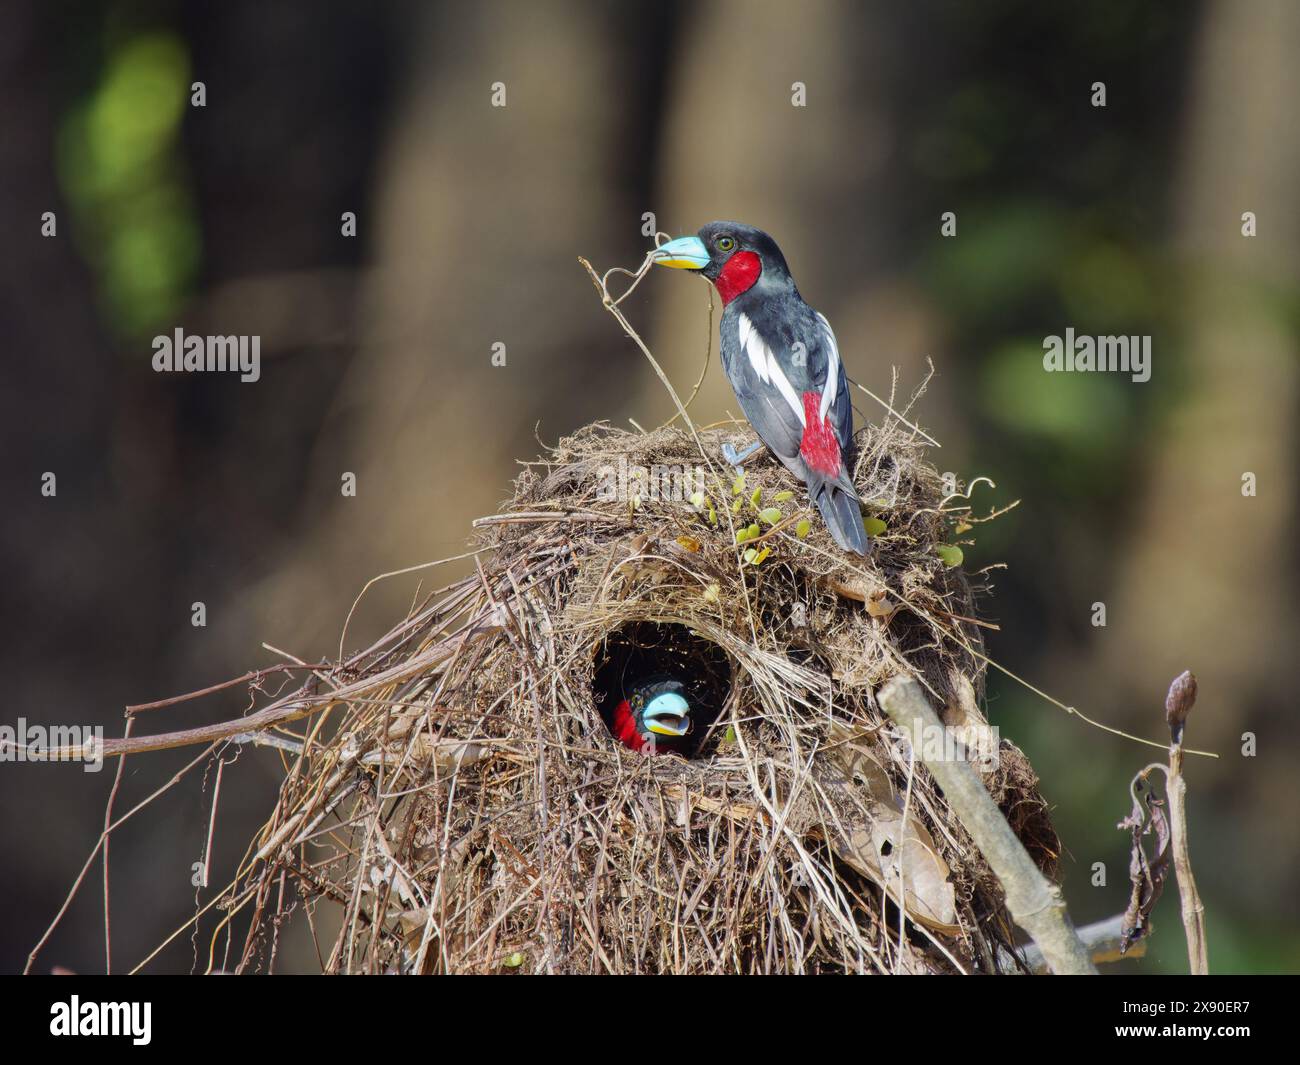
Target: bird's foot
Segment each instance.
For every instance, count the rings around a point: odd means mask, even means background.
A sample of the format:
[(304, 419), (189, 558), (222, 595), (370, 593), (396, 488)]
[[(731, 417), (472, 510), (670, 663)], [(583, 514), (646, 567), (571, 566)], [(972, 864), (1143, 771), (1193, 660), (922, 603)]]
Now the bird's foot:
[(728, 442), (723, 443), (721, 450), (722, 457), (731, 466), (738, 469), (742, 464), (762, 447), (762, 440), (754, 442), (739, 452)]

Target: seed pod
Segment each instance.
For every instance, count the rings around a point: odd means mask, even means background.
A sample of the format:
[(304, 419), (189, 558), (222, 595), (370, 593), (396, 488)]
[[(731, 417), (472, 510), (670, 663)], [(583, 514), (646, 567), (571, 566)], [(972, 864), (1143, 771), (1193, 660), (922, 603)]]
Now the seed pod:
[(1184, 725), (1197, 696), (1198, 684), (1194, 674), (1189, 671), (1185, 671), (1171, 682), (1165, 704), (1166, 720), (1170, 730), (1172, 743), (1181, 744)]

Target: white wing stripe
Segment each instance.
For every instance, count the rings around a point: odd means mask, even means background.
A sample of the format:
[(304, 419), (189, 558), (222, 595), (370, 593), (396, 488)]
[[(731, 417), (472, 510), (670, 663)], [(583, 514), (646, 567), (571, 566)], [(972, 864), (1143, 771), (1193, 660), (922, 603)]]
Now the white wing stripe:
[(763, 383), (769, 383), (767, 368), (767, 349), (746, 315), (741, 313), (738, 319), (739, 338), (741, 346), (745, 351), (754, 371)]
[(839, 381), (840, 360), (836, 339), (828, 321), (819, 311), (817, 317), (823, 329), (828, 346), (827, 373), (820, 404), (820, 417), (825, 419), (838, 391)]
[(805, 414), (799, 398), (789, 381), (780, 368), (770, 350), (768, 350), (767, 355), (769, 366), (769, 373), (773, 382), (785, 398), (797, 416), (801, 425), (806, 425)]
[(799, 398), (769, 347), (745, 314), (741, 313), (738, 318), (739, 339), (754, 371), (763, 383), (777, 388), (788, 403), (802, 425), (806, 424), (803, 408)]

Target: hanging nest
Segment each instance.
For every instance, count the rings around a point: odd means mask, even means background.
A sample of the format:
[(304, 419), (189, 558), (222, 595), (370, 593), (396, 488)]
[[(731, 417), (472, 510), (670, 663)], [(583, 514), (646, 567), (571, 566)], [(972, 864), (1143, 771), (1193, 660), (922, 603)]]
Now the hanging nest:
[[(1051, 875), (1059, 846), (1034, 774), (1020, 751), (991, 732), (978, 710), (983, 660), (972, 587), (953, 559), (954, 516), (973, 522), (963, 498), (945, 499), (942, 481), (907, 430), (885, 426), (860, 433), (857, 483), (876, 532), (871, 558), (850, 560), (831, 543), (798, 482), (767, 453), (750, 460), (742, 480), (716, 458), (721, 443), (751, 440), (744, 428), (634, 433), (593, 425), (526, 467), (502, 513), (477, 521), (476, 572), (431, 596), (385, 637), (287, 697), (316, 712), (309, 741), (298, 751), (235, 895), (254, 907), (239, 969), (252, 972), (273, 963), (283, 919), (305, 907), (327, 972), (988, 972), (1015, 968), (1012, 931), (995, 878), (901, 734), (876, 707), (873, 690), (898, 673), (918, 677), (953, 731), (997, 754), (982, 775), (1034, 859)], [(608, 713), (636, 677), (668, 671), (683, 679), (698, 717), (687, 754), (640, 755), (618, 744), (607, 728)]]

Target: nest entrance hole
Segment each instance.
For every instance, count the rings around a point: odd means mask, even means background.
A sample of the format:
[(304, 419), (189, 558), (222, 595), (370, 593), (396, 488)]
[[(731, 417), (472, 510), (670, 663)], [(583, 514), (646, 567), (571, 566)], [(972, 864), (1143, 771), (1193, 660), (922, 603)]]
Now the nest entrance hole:
[[(729, 656), (722, 648), (685, 625), (644, 621), (624, 623), (609, 633), (596, 645), (593, 684), (593, 701), (608, 731), (610, 727), (614, 710), (639, 682), (656, 675), (671, 675), (683, 683), (692, 711), (693, 726), (689, 744), (681, 753), (688, 758), (700, 757), (712, 751), (721, 737), (721, 730), (713, 727), (721, 716), (732, 687), (732, 666)], [(611, 732), (610, 743), (617, 743)]]

